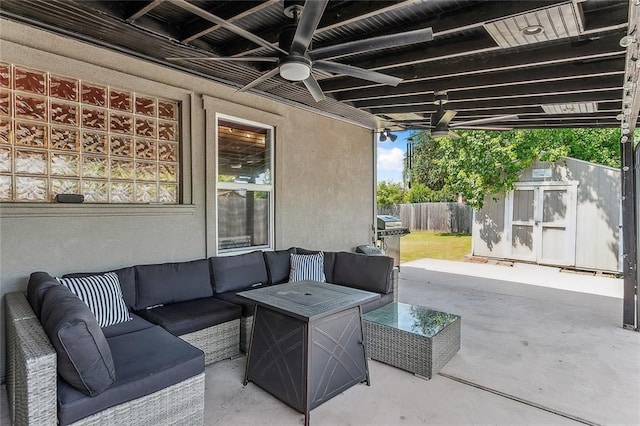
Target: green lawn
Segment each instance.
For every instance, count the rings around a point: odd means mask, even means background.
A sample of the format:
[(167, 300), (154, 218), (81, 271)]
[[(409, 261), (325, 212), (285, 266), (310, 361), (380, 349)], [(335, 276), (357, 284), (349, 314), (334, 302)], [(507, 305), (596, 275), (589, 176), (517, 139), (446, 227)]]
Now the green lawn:
[(432, 258), (450, 260), (464, 260), (464, 256), (470, 254), (471, 250), (471, 236), (468, 234), (460, 234), (442, 233), (422, 231), (415, 231), (401, 238), (401, 263), (422, 258)]

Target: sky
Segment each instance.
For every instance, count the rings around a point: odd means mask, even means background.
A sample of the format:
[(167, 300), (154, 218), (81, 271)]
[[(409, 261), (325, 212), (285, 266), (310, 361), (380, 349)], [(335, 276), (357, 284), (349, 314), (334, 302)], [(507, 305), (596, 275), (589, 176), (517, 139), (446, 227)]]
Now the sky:
[(388, 139), (384, 142), (377, 142), (377, 182), (386, 181), (402, 183), (402, 174), (404, 162), (404, 156), (406, 151), (407, 139), (413, 132), (411, 131), (406, 131), (402, 132), (391, 132), (399, 136), (394, 143)]

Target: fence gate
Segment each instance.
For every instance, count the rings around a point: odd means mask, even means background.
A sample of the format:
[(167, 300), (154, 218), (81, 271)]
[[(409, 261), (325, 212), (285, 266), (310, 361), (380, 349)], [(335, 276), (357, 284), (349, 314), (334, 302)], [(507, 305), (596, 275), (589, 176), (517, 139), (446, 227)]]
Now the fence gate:
[(511, 239), (510, 250), (510, 257), (540, 263), (560, 265), (575, 265), (576, 210), (577, 200), (577, 183), (538, 182), (530, 184), (517, 184), (516, 188), (507, 196), (505, 230)]

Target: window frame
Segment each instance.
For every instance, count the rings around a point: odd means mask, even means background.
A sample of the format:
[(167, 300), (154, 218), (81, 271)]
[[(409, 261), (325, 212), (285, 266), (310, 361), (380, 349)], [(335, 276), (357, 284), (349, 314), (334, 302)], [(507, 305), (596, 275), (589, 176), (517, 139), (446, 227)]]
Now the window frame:
[[(229, 255), (245, 253), (257, 250), (273, 250), (275, 246), (275, 175), (274, 171), (275, 161), (275, 126), (222, 113), (215, 113), (214, 128), (215, 170), (215, 180), (213, 193), (208, 195), (215, 198), (215, 251), (217, 255)], [(219, 175), (219, 122), (222, 121), (236, 123), (240, 125), (250, 126), (266, 130), (267, 134), (265, 141), (268, 146), (269, 159), (270, 183), (264, 184), (232, 182), (219, 182)], [(244, 190), (268, 193), (268, 229), (267, 233), (268, 243), (264, 245), (254, 245), (247, 247), (243, 247), (224, 249), (219, 249), (219, 239), (220, 241), (218, 222), (219, 216), (217, 199), (219, 190)]]

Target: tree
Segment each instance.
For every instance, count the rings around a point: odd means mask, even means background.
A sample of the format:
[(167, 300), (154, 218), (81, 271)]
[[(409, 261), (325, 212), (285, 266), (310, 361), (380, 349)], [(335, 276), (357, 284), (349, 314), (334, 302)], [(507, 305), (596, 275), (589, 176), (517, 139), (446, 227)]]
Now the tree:
[(537, 159), (553, 162), (563, 156), (570, 156), (579, 159), (616, 167), (620, 165), (619, 143), (620, 129), (528, 129), (503, 132), (471, 131), (459, 132), (461, 139), (442, 138), (432, 139), (426, 131), (413, 136), (417, 142), (413, 152), (412, 170), (408, 173), (412, 186), (420, 182), (433, 191), (442, 191), (446, 194), (463, 194), (468, 204), (475, 208), (481, 208), (486, 196), (509, 191), (519, 179), (520, 173)]
[(386, 181), (382, 181), (378, 183), (377, 190), (377, 203), (379, 207), (387, 207), (395, 204), (399, 204), (403, 202), (404, 192), (400, 184)]
[(457, 197), (456, 193), (451, 192), (447, 184), (446, 177), (446, 172), (443, 168), (439, 166), (439, 162), (442, 158), (442, 153), (437, 139), (432, 139), (428, 132), (420, 132), (411, 136), (412, 142), (412, 166), (410, 170), (405, 169), (403, 175), (406, 182), (409, 182), (409, 188), (405, 194), (405, 202), (413, 203), (424, 202), (438, 202), (455, 201)]
[(407, 203), (421, 203), (429, 201), (429, 191), (431, 191), (427, 186), (421, 183), (415, 183), (405, 192), (404, 201)]

